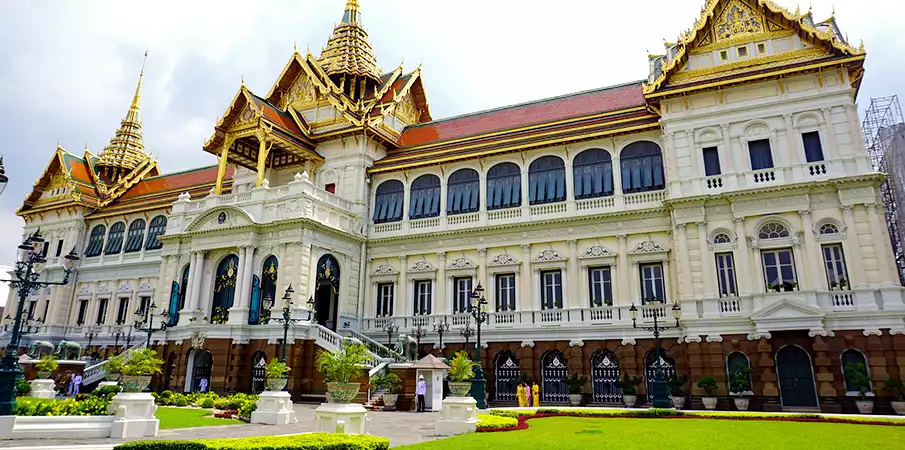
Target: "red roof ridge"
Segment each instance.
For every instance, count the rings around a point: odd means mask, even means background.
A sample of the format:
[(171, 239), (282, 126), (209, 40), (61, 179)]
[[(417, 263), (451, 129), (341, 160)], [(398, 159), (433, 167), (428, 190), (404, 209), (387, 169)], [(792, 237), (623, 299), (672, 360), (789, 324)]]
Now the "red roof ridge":
[(149, 177), (144, 178), (142, 181), (152, 180), (153, 179), (176, 175), (186, 174), (188, 173), (201, 171), (219, 167), (216, 165), (208, 165), (210, 166), (205, 166), (194, 168), (187, 169), (175, 172), (163, 173), (155, 176)]

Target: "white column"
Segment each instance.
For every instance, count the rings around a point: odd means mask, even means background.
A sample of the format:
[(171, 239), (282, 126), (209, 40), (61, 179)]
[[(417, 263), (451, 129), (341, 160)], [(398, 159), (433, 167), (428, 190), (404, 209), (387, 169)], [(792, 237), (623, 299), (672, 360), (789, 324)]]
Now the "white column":
[(565, 164), (566, 194), (566, 204), (567, 212), (574, 213), (576, 209), (575, 202), (573, 168), (572, 155), (566, 153)]
[(736, 166), (735, 160), (739, 159), (735, 157), (731, 144), (730, 132), (730, 128), (729, 124), (722, 124), (721, 127), (723, 142), (722, 147), (718, 153), (721, 159), (721, 173), (725, 173), (739, 170)]
[(407, 256), (404, 255), (399, 257), (400, 263), (400, 271), (399, 286), (396, 290), (396, 294), (398, 295), (397, 305), (395, 307), (395, 315), (410, 315), (414, 310), (409, 303), (408, 298), (410, 284), (407, 275)]
[(585, 304), (580, 297), (578, 285), (580, 275), (578, 267), (578, 259), (577, 240), (572, 239), (568, 241), (569, 247), (569, 252), (568, 269), (566, 275), (568, 282), (568, 292), (565, 298), (563, 308), (580, 307)]
[(804, 260), (806, 259), (801, 249), (801, 241), (794, 237), (792, 247), (796, 273), (799, 275), (798, 280), (798, 289), (803, 290), (816, 285), (816, 281), (812, 279), (812, 275), (809, 269), (809, 264)]
[[(451, 306), (447, 301), (447, 294), (450, 284), (446, 277), (446, 252), (437, 252), (438, 260), (438, 269), (436, 281), (435, 300), (432, 312), (443, 314), (452, 312)], [(445, 204), (441, 207), (445, 208)]]
[(836, 140), (834, 125), (832, 121), (832, 108), (826, 107), (821, 109), (824, 119), (824, 123), (821, 129), (822, 133), (826, 138), (822, 141), (826, 143), (823, 149), (824, 157), (827, 160), (835, 159), (839, 153)]
[(845, 153), (840, 150), (840, 155), (844, 156), (852, 154), (856, 154), (860, 151), (866, 152), (862, 131), (857, 115), (857, 104), (844, 105), (847, 117), (849, 134), (851, 138), (852, 144)]
[(805, 266), (809, 273), (811, 284), (806, 288), (811, 289), (828, 289), (824, 276), (822, 276), (820, 271), (823, 266), (823, 259), (818, 245), (815, 238), (810, 210), (803, 210), (798, 212), (801, 217), (804, 234), (804, 241), (806, 256), (802, 262)]
[[(358, 329), (361, 331), (363, 327), (362, 322), (365, 317), (369, 317), (372, 314), (376, 315), (377, 296), (375, 294), (376, 285), (372, 287), (371, 275), (373, 271), (372, 266), (373, 260), (367, 257), (364, 276), (364, 291), (359, 293), (362, 298), (362, 309), (359, 313), (361, 318)], [(393, 309), (396, 306), (394, 301), (393, 308), (390, 308), (391, 315), (393, 313)], [(398, 297), (398, 293), (394, 291), (394, 299)]]
[(483, 170), (479, 172), (479, 220), (482, 225), (486, 225), (487, 217), (487, 184), (486, 171)]
[(532, 286), (533, 274), (530, 263), (531, 259), (531, 244), (522, 244), (521, 247), (523, 251), (520, 274), (521, 278), (521, 284), (519, 298), (519, 309), (523, 311), (531, 311), (537, 308), (535, 304), (532, 292)]
[(201, 281), (203, 274), (204, 256), (205, 256), (203, 251), (195, 252), (195, 261), (193, 261), (191, 271), (196, 272), (192, 282), (191, 311), (199, 311), (199, 304), (201, 285)]
[(614, 306), (631, 304), (635, 300), (632, 296), (632, 291), (629, 279), (631, 270), (628, 262), (627, 235), (617, 235), (618, 245), (618, 261), (616, 269), (616, 283), (614, 283), (614, 297), (613, 304)]
[(521, 193), (522, 215), (522, 219), (525, 220), (530, 217), (529, 186), (529, 182), (528, 177), (529, 177), (528, 166), (526, 165), (521, 168)]
[(717, 297), (717, 289), (716, 282), (717, 278), (715, 262), (713, 255), (708, 242), (708, 234), (706, 222), (697, 222), (699, 246), (701, 267), (702, 267), (702, 279), (704, 288), (703, 295), (704, 298), (710, 298)]
[(247, 289), (245, 279), (249, 273), (246, 270), (246, 261), (252, 259), (247, 255), (248, 247), (240, 247), (238, 260), (237, 275), (234, 298), (234, 304), (229, 310), (229, 318), (228, 323), (237, 325), (246, 324), (248, 320), (248, 308), (246, 303), (244, 303), (244, 294)]
[(185, 294), (186, 298), (184, 302), (183, 310), (179, 312), (181, 316), (189, 314), (193, 309), (193, 303), (192, 303), (195, 291), (194, 280), (198, 276), (199, 270), (196, 264), (197, 260), (197, 252), (191, 252), (189, 256), (189, 274), (186, 287), (185, 285)]
[(846, 229), (844, 233), (848, 251), (847, 260), (852, 262), (848, 264), (848, 269), (851, 270), (852, 282), (853, 287), (861, 288), (868, 287), (867, 279), (862, 257), (861, 248), (858, 237), (857, 228), (853, 216), (853, 211), (851, 206), (842, 206), (841, 209)]
[(891, 243), (884, 225), (881, 221), (878, 213), (879, 205), (873, 203), (864, 205), (867, 210), (876, 256), (880, 270), (881, 282), (884, 285), (897, 285), (899, 280), (895, 261), (891, 252)]
[[(679, 181), (677, 170), (677, 161), (675, 151), (675, 145), (674, 134), (671, 130), (663, 133), (665, 138), (664, 142), (666, 149), (666, 165), (667, 179), (673, 181)], [(615, 166), (613, 170), (616, 170)]]
[(676, 235), (677, 245), (675, 246), (678, 251), (679, 266), (681, 273), (679, 279), (679, 294), (681, 299), (694, 298), (694, 289), (691, 274), (691, 269), (686, 231), (686, 224), (676, 224)]
[(749, 250), (744, 222), (745, 222), (745, 217), (738, 217), (734, 219), (736, 238), (736, 245), (738, 250), (736, 259), (737, 267), (736, 277), (739, 291), (737, 295), (751, 295), (756, 292), (754, 288), (758, 280), (750, 278), (751, 273)]
[(486, 255), (488, 249), (484, 248), (477, 249), (479, 256), (478, 282), (480, 282), (484, 288), (490, 291), (484, 296), (491, 297), (492, 288), (487, 273), (487, 266)]
[[(791, 114), (785, 114), (783, 115), (785, 127), (786, 140), (788, 148), (787, 154), (789, 155), (789, 164), (793, 165), (801, 163), (802, 161), (798, 146), (795, 138), (797, 134), (796, 130), (794, 128)], [(776, 152), (773, 154), (781, 154), (784, 152)]]
[[(242, 308), (249, 309), (251, 289), (249, 284), (254, 274), (254, 267), (253, 263), (255, 258), (256, 251), (255, 247), (246, 247), (246, 257), (244, 263), (245, 267), (243, 273), (245, 278), (245, 282), (239, 296)], [(296, 301), (296, 308), (305, 308), (304, 302), (308, 299), (303, 297), (301, 302)], [(278, 275), (277, 280), (280, 279)]]

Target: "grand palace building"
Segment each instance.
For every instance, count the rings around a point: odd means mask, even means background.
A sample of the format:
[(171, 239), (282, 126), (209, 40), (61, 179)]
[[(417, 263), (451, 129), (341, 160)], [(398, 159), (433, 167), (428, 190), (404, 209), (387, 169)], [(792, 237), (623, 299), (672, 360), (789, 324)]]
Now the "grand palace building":
[[(102, 151), (77, 153), (58, 147), (19, 210), (26, 235), (39, 229), (45, 238), (46, 278), (61, 278), (61, 257), (74, 247), (82, 258), (69, 285), (45, 290), (27, 299), (25, 313), (45, 325), (31, 340), (75, 340), (102, 358), (147, 339), (132, 324), (156, 307), (152, 344), (167, 363), (157, 389), (192, 390), (206, 377), (215, 392), (260, 390), (262, 363), (280, 355), (284, 295), (295, 323), (288, 330), (289, 389), (296, 399), (324, 394), (323, 381), (311, 364), (317, 349), (337, 349), (345, 336), (368, 342), (375, 365), (405, 366), (387, 344), (421, 329), (419, 353), (450, 354), (467, 343), (459, 329), (476, 327), (467, 305), (477, 285), (483, 286), (489, 320), (481, 325), (482, 362), (491, 403), (515, 402), (515, 382), (524, 376), (541, 385), (541, 403), (567, 403), (563, 377), (576, 373), (589, 377), (584, 400), (591, 405), (620, 402), (615, 380), (625, 373), (651, 379), (655, 365), (652, 321), (672, 327), (660, 339), (666, 371), (688, 376), (695, 396), (699, 377), (713, 376), (726, 396), (729, 372), (750, 366), (754, 409), (854, 411), (844, 364), (865, 362), (877, 397), (887, 376), (905, 373), (905, 302), (877, 189), (886, 177), (875, 170), (865, 148), (856, 101), (866, 55), (863, 47), (850, 43), (832, 16), (824, 21), (766, 0), (707, 0), (698, 20), (660, 55), (648, 55), (649, 73), (642, 80), (444, 119), (432, 118), (421, 68), (381, 70), (362, 24), (358, 0), (348, 0), (341, 18), (319, 56), (294, 52), (269, 90), (256, 93), (242, 83), (202, 147), (217, 165), (164, 174), (143, 146), (139, 112), (141, 77), (132, 103), (115, 136)], [(435, 323), (451, 326), (440, 340)], [(638, 307), (637, 329), (629, 311)]]

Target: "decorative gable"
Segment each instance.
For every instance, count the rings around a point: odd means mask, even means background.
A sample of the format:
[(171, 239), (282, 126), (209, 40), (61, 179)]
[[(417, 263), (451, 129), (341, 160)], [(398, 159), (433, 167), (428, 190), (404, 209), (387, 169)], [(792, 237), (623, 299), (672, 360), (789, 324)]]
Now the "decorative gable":
[(579, 257), (579, 259), (594, 258), (607, 257), (616, 256), (616, 254), (612, 252), (604, 246), (600, 245), (594, 245), (585, 250)]
[(476, 268), (475, 264), (470, 261), (464, 257), (460, 257), (452, 260), (452, 261), (448, 266), (449, 269), (471, 269)]
[(649, 240), (638, 243), (634, 249), (629, 252), (631, 254), (664, 253), (669, 251), (663, 247), (659, 244), (650, 240)]
[(427, 261), (422, 258), (421, 260), (417, 261), (413, 264), (409, 270), (409, 272), (425, 272), (436, 271), (436, 268)]
[(814, 330), (824, 330), (824, 323), (825, 313), (820, 309), (789, 298), (783, 298), (755, 312), (750, 316), (755, 325), (755, 330), (760, 333), (783, 330), (799, 330), (803, 329)]
[(396, 275), (399, 273), (395, 268), (388, 264), (381, 264), (373, 271), (373, 275)]
[(515, 258), (507, 253), (503, 253), (494, 257), (488, 262), (488, 266), (496, 266), (517, 265), (521, 263), (515, 259)]
[(554, 249), (549, 249), (541, 252), (532, 260), (535, 262), (560, 262), (568, 260), (560, 254)]

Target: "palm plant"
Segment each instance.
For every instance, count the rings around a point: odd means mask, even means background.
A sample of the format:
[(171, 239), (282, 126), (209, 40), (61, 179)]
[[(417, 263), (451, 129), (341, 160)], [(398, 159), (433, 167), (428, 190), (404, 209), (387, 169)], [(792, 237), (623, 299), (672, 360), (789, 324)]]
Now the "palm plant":
[(463, 351), (458, 351), (450, 362), (450, 367), (447, 372), (450, 380), (454, 382), (464, 382), (470, 380), (474, 377), (474, 372), (473, 370), (474, 364), (470, 359), (467, 352)]
[(315, 361), (316, 369), (324, 374), (326, 383), (349, 383), (350, 379), (362, 377), (364, 373), (363, 366), (367, 361), (368, 357), (368, 351), (364, 345), (359, 343), (347, 343), (339, 351), (320, 351), (317, 356)]

